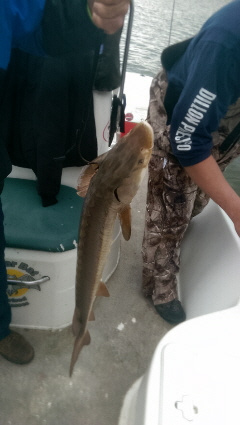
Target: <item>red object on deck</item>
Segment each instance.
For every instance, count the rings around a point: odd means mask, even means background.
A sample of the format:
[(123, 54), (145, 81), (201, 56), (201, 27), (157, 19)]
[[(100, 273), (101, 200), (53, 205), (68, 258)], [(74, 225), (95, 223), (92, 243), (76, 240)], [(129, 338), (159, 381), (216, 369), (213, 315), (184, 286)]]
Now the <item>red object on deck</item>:
[(138, 124), (135, 122), (125, 121), (125, 132), (123, 133), (121, 133), (121, 137), (122, 137), (127, 134), (130, 130), (136, 126)]

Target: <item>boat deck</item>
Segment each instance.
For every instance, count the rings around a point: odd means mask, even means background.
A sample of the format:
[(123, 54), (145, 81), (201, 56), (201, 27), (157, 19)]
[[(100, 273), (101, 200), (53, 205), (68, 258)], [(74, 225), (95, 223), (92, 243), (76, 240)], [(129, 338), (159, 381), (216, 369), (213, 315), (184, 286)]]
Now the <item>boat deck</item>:
[(71, 379), (68, 374), (71, 354), (74, 340), (69, 326), (61, 331), (19, 330), (35, 348), (35, 357), (31, 364), (24, 366), (14, 365), (0, 357), (1, 394), (0, 399), (0, 425), (117, 425), (123, 399), (126, 392), (136, 379), (145, 373), (157, 343), (171, 327), (158, 316), (149, 301), (142, 296), (141, 289), (141, 247), (145, 210), (146, 178), (132, 204), (132, 236), (129, 242), (122, 240), (121, 255), (119, 265), (107, 284), (111, 298), (98, 298), (94, 306), (95, 322), (90, 322), (91, 344), (82, 350)]

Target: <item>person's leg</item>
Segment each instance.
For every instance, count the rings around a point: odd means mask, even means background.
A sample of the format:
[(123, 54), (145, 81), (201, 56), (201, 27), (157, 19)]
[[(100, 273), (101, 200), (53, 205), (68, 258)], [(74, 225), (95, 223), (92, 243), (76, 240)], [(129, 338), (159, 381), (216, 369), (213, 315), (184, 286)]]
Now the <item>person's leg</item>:
[[(178, 299), (177, 288), (177, 280), (176, 275), (179, 271), (180, 259), (180, 245), (191, 218), (197, 191), (197, 187), (173, 158), (153, 155), (149, 168), (149, 176), (145, 227), (143, 243), (143, 291), (146, 296), (151, 296), (155, 307), (161, 305), (157, 310), (161, 316), (170, 322), (175, 323), (184, 320), (185, 316), (179, 302), (175, 303)], [(167, 311), (167, 316), (164, 316), (163, 308)], [(172, 318), (169, 308), (173, 309)]]
[(169, 137), (169, 127), (166, 123), (167, 117), (163, 102), (167, 86), (164, 70), (154, 79), (151, 88), (148, 120), (154, 130), (154, 147), (149, 166), (149, 174), (145, 229), (143, 243), (143, 291), (146, 296), (151, 296), (156, 309), (161, 316), (170, 323), (179, 323), (185, 319), (185, 314), (177, 296), (177, 282), (176, 275), (179, 269), (180, 244), (190, 220), (197, 191), (197, 187), (176, 160), (171, 153)]
[[(54, 58), (48, 57), (42, 59), (39, 81), (36, 81), (36, 109), (34, 127), (36, 138), (33, 145), (35, 151), (36, 165), (34, 171), (37, 177), (37, 184), (38, 192), (42, 199), (43, 206), (46, 207), (57, 203), (57, 196), (60, 189), (62, 172), (64, 156), (67, 149), (66, 144), (70, 138), (69, 125), (69, 88), (70, 82), (69, 71), (65, 58)], [(29, 113), (28, 109), (33, 103), (29, 101), (31, 94), (30, 89), (29, 98), (25, 105), (25, 119), (26, 123)], [(32, 72), (33, 76), (38, 77), (37, 71), (33, 68)], [(36, 63), (36, 58), (31, 57), (32, 64)], [(31, 167), (32, 156), (28, 160)]]
[[(146, 296), (151, 296), (157, 311), (163, 318), (171, 323), (178, 323), (185, 318), (179, 300), (176, 304), (177, 290), (176, 274), (179, 269), (179, 254), (180, 244), (190, 219), (201, 212), (209, 201), (209, 197), (189, 179), (184, 171), (172, 159), (169, 137), (169, 127), (166, 123), (167, 119), (166, 111), (163, 103), (167, 88), (167, 79), (163, 70), (153, 81), (151, 89), (148, 119), (154, 131), (154, 146), (153, 155), (149, 167), (149, 181), (145, 230), (143, 244), (143, 289)], [(234, 127), (239, 120), (240, 110), (240, 99), (220, 123), (219, 130), (213, 134), (213, 146), (212, 153), (222, 171), (236, 156), (240, 155), (240, 144), (235, 145), (230, 151), (220, 154), (219, 147), (226, 136)]]
[(8, 336), (10, 332), (9, 327), (11, 320), (11, 309), (8, 302), (7, 289), (7, 278), (5, 262), (4, 256), (5, 242), (3, 224), (3, 214), (1, 204), (1, 199), (0, 202), (0, 340)]
[[(9, 327), (11, 320), (11, 311), (10, 307), (8, 303), (7, 290), (7, 278), (5, 262), (4, 255), (5, 243), (3, 223), (3, 215), (1, 203), (1, 198), (0, 200), (0, 353), (3, 357), (12, 362), (20, 364), (24, 364), (28, 363), (32, 360), (34, 356), (34, 352), (31, 346), (21, 335), (14, 331), (10, 331)], [(2, 186), (1, 181), (0, 186)], [(1, 194), (1, 187), (0, 192)]]
[(195, 200), (192, 212), (192, 214), (191, 219), (199, 214), (200, 214), (207, 205), (210, 199), (210, 197), (203, 192), (199, 187), (197, 190), (197, 191)]

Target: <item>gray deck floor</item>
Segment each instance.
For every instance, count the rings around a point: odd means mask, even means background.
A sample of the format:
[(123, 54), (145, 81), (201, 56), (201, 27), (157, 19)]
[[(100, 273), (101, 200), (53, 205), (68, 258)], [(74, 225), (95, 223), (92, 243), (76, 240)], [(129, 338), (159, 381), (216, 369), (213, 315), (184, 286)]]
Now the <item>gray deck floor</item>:
[(117, 425), (120, 411), (124, 395), (133, 382), (145, 372), (158, 342), (170, 328), (156, 313), (149, 301), (142, 296), (141, 289), (141, 245), (145, 212), (146, 178), (132, 205), (132, 236), (129, 242), (122, 241), (119, 265), (107, 284), (111, 295), (110, 298), (98, 298), (94, 307), (96, 321), (90, 323), (91, 344), (82, 350), (71, 379), (68, 374), (70, 360), (73, 344), (73, 339), (70, 327), (60, 331), (19, 330), (35, 348), (35, 358), (31, 364), (24, 366), (14, 365), (0, 357), (0, 425)]

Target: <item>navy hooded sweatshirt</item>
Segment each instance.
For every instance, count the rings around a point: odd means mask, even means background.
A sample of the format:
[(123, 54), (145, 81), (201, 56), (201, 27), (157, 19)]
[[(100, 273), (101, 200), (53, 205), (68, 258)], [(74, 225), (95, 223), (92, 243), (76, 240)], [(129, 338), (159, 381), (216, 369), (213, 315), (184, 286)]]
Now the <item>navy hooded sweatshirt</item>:
[(218, 11), (205, 23), (200, 31), (190, 42), (185, 52), (167, 73), (169, 85), (173, 86), (181, 94), (173, 110), (171, 121), (171, 145), (174, 154), (182, 166), (190, 166), (205, 160), (211, 155), (212, 143), (211, 133), (217, 130), (220, 121), (225, 115), (228, 109), (240, 96), (240, 0), (235, 0)]

